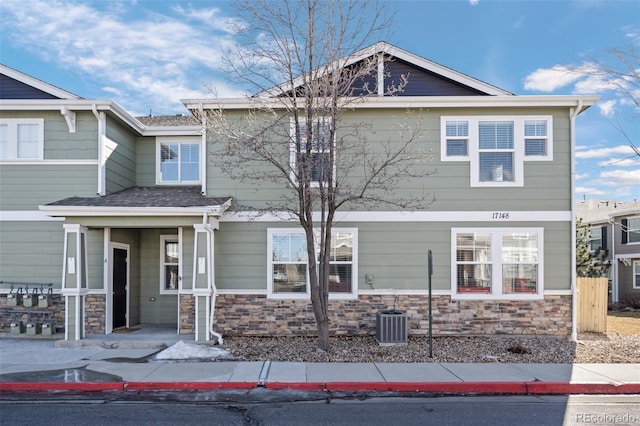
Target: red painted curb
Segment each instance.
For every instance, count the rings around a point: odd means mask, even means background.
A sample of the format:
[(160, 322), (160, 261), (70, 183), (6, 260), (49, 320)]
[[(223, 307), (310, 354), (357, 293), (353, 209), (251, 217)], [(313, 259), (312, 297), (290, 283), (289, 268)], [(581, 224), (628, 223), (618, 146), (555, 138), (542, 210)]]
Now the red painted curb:
[(257, 387), (255, 382), (127, 382), (123, 385), (125, 390), (201, 390), (224, 389), (249, 389)]
[(306, 390), (316, 390), (327, 391), (325, 383), (317, 382), (267, 382), (264, 384), (264, 388), (278, 390), (283, 389)]
[(57, 391), (68, 390), (91, 391), (116, 390), (123, 390), (125, 383), (121, 382), (83, 382), (79, 383), (57, 382), (5, 382), (0, 384), (0, 392), (5, 391)]
[(526, 382), (527, 393), (532, 394), (640, 394), (640, 383), (634, 384), (624, 384), (618, 385), (606, 383), (576, 383), (554, 382)]
[[(315, 391), (377, 391), (400, 392), (427, 392), (449, 394), (489, 394), (532, 395), (603, 394), (640, 394), (640, 383), (623, 384), (619, 385), (600, 383), (536, 382), (325, 382), (267, 382), (263, 386), (268, 389), (279, 390), (285, 389)], [(147, 390), (205, 390), (228, 389), (252, 389), (258, 387), (255, 382), (86, 382), (77, 383), (56, 382), (0, 382), (0, 392), (17, 391), (97, 391), (120, 390), (140, 391)]]
[(521, 382), (360, 382), (333, 382), (326, 384), (326, 389), (331, 391), (344, 390), (384, 391), (409, 392), (465, 393), (474, 394), (480, 393), (487, 394), (526, 394), (526, 385)]

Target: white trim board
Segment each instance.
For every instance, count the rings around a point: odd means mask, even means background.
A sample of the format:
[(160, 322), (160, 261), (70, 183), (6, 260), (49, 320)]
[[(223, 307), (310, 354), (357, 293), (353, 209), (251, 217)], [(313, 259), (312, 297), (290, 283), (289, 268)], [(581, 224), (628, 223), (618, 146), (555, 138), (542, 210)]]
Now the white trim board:
[[(376, 211), (362, 211), (336, 212), (335, 222), (492, 222), (499, 223), (522, 222), (566, 222), (571, 221), (572, 215), (571, 211), (519, 211), (498, 210), (494, 211), (430, 211), (408, 212)], [(296, 222), (297, 218), (285, 211), (279, 212), (260, 213), (246, 211), (242, 212), (231, 212), (224, 214), (220, 217), (220, 222)], [(314, 212), (314, 220), (319, 220), (320, 216), (319, 212)]]

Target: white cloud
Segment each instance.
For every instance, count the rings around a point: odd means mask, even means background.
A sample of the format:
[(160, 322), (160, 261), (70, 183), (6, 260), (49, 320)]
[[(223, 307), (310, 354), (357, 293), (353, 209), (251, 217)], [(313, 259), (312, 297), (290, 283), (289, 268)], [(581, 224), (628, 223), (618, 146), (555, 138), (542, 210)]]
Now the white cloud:
[(565, 66), (561, 65), (555, 65), (554, 67), (547, 69), (538, 69), (532, 73), (525, 77), (524, 88), (527, 90), (547, 92), (552, 92), (558, 89), (566, 86), (584, 77), (584, 75), (580, 73), (571, 70)]
[(605, 161), (600, 162), (597, 164), (601, 167), (608, 167), (612, 166), (621, 167), (634, 167), (632, 166), (640, 167), (640, 158), (636, 157), (632, 157), (634, 158), (612, 159)]
[[(222, 53), (233, 44), (229, 31), (232, 19), (222, 16), (217, 9), (191, 9), (179, 11), (181, 16), (176, 17), (148, 12), (137, 14), (131, 13), (130, 6), (115, 2), (104, 10), (84, 4), (71, 2), (33, 0), (26, 2), (1, 2), (4, 31), (10, 31), (15, 43), (56, 65), (76, 73), (80, 72), (97, 81), (96, 87), (104, 87), (107, 93), (126, 93), (125, 98), (115, 100), (129, 108), (146, 110), (153, 105), (174, 111), (184, 109), (178, 99), (209, 96), (202, 80), (211, 80), (211, 75), (222, 70)], [(241, 96), (240, 92), (221, 82), (213, 80), (211, 84), (217, 87), (219, 96)], [(200, 20), (190, 24), (183, 16)], [(191, 78), (199, 73), (208, 77)]]
[(609, 118), (613, 116), (614, 114), (614, 108), (616, 104), (616, 100), (609, 100), (605, 101), (600, 101), (597, 105), (600, 110), (602, 115)]
[(512, 25), (512, 28), (517, 29), (522, 27), (525, 19), (525, 16), (520, 16), (518, 20)]
[(605, 186), (619, 186), (623, 187), (628, 186), (635, 186), (636, 188), (640, 188), (640, 170), (614, 170), (610, 171), (605, 171), (600, 174), (601, 184)]
[(476, 6), (479, 2), (479, 0), (469, 0), (470, 5), (472, 6)]
[(626, 155), (633, 155), (634, 152), (630, 146), (626, 145), (621, 145), (614, 147), (600, 148), (576, 152), (576, 158), (584, 159), (591, 158), (596, 158), (609, 157), (613, 155), (619, 154)]
[(592, 187), (576, 187), (575, 192), (577, 195), (598, 196), (607, 194), (607, 192), (601, 189)]
[(586, 173), (582, 173), (584, 174), (576, 174), (575, 177), (578, 180), (582, 179), (586, 179), (590, 177), (590, 175)]

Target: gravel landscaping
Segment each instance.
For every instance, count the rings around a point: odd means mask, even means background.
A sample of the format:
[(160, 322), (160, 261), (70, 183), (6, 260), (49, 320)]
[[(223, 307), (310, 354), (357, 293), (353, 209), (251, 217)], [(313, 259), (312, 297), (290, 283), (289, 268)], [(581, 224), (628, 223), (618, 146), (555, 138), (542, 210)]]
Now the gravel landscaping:
[(316, 351), (316, 338), (306, 337), (226, 337), (224, 346), (236, 359), (250, 361), (352, 362), (446, 362), (555, 363), (640, 363), (640, 336), (623, 336), (586, 333), (579, 336), (579, 342), (571, 342), (554, 338), (512, 337), (433, 337), (433, 358), (429, 358), (429, 343), (427, 337), (410, 337), (407, 345), (399, 346), (380, 346), (373, 336), (341, 337), (331, 337), (330, 350), (326, 352)]

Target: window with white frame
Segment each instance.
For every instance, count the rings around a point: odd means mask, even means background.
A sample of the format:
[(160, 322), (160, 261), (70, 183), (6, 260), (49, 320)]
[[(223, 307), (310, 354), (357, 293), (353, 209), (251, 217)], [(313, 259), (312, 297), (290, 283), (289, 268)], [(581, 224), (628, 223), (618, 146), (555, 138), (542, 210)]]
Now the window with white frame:
[(524, 161), (551, 161), (553, 152), (552, 141), (552, 116), (441, 116), (441, 161), (470, 161), (470, 185), (474, 187), (487, 186), (497, 187), (504, 186), (524, 186)]
[(201, 155), (201, 140), (197, 138), (184, 138), (180, 139), (164, 138), (158, 138), (156, 149), (157, 153), (156, 170), (156, 184), (196, 184), (200, 183)]
[(629, 217), (621, 220), (622, 240), (622, 244), (640, 244), (640, 217)]
[(595, 251), (604, 248), (603, 235), (603, 227), (601, 226), (591, 227), (589, 246), (590, 251)]
[(633, 288), (638, 289), (640, 289), (640, 261), (634, 261), (633, 264)]
[[(268, 233), (268, 296), (272, 298), (308, 298), (310, 294), (308, 270), (308, 262), (306, 238), (304, 231), (298, 228), (269, 228)], [(356, 298), (357, 282), (357, 229), (345, 228), (333, 230), (330, 252), (329, 290), (331, 298)], [(319, 257), (319, 247), (316, 247), (316, 257)], [(316, 236), (316, 242), (319, 236), (319, 232)]]
[[(320, 119), (314, 120), (310, 129), (307, 128), (307, 122), (303, 120), (299, 121), (298, 128), (300, 139), (299, 148), (297, 145), (297, 138), (295, 121), (292, 117), (290, 129), (290, 160), (293, 177), (294, 182), (303, 182), (308, 181), (313, 185), (317, 185), (321, 182), (327, 182), (332, 172), (333, 172), (331, 158), (333, 146), (333, 141), (331, 137), (330, 124), (328, 120)], [(310, 142), (307, 139), (309, 130), (311, 134)]]
[(543, 256), (543, 230), (539, 228), (453, 228), (452, 233), (452, 296), (458, 299), (541, 299), (543, 290), (542, 276)]
[(162, 235), (160, 238), (160, 294), (177, 294), (181, 277), (180, 276), (180, 247), (178, 235)]
[(0, 119), (0, 160), (42, 160), (44, 148), (44, 119)]

